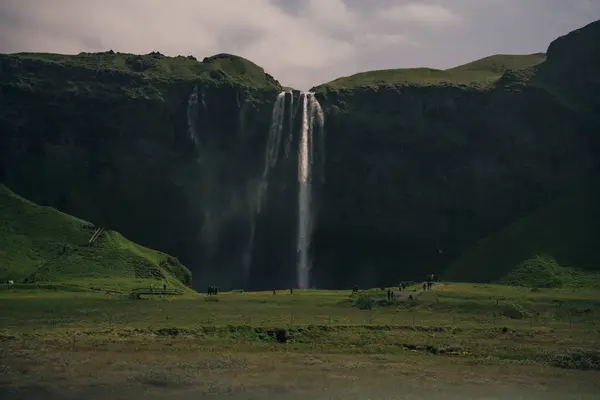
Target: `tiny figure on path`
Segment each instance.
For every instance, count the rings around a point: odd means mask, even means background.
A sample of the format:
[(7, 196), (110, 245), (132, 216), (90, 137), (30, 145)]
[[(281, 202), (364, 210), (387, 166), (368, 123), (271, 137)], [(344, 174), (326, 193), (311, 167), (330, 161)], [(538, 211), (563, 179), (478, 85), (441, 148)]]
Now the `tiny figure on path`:
[(167, 287), (167, 283), (165, 280), (163, 283), (163, 290), (165, 290), (166, 292)]
[(387, 291), (387, 299), (390, 300), (391, 300), (391, 291), (389, 288)]
[(290, 288), (290, 295), (293, 295), (293, 288)]
[(427, 285), (425, 282), (423, 285), (423, 291), (426, 291), (427, 289)]
[(273, 295), (276, 295), (276, 290), (274, 287), (272, 291)]

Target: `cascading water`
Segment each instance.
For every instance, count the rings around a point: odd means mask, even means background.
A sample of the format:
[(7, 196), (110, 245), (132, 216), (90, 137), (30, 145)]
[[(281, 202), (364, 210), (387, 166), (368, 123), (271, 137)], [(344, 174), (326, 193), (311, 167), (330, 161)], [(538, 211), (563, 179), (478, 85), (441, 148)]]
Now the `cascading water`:
[(250, 231), (248, 241), (243, 253), (243, 261), (245, 278), (248, 277), (250, 266), (252, 259), (252, 251), (256, 233), (255, 216), (261, 213), (267, 191), (268, 183), (268, 178), (270, 170), (276, 165), (281, 141), (281, 136), (283, 127), (285, 107), (285, 98), (286, 92), (281, 92), (278, 95), (273, 108), (271, 122), (265, 150), (265, 163), (262, 175), (256, 188), (256, 204), (255, 213), (250, 222)]
[[(297, 112), (302, 108), (302, 123), (299, 141), (297, 166), (299, 187), (298, 192), (296, 250), (297, 254), (296, 265), (296, 287), (304, 289), (309, 287), (311, 262), (309, 254), (313, 224), (312, 193), (313, 165), (316, 157), (316, 163), (321, 164), (324, 143), (323, 130), (323, 112), (319, 103), (312, 92), (304, 92), (300, 94), (300, 101), (295, 102), (293, 92), (281, 92), (277, 97), (273, 108), (270, 128), (265, 150), (265, 166), (258, 186), (256, 215), (261, 214), (267, 192), (270, 171), (277, 165), (282, 146), (285, 158), (289, 158), (293, 142), (294, 122)], [(287, 136), (281, 147), (283, 126), (287, 116)], [(250, 241), (250, 249), (255, 234), (253, 225)], [(286, 110), (286, 97), (289, 93), (289, 109)], [(315, 134), (319, 136), (318, 141), (314, 141)], [(322, 167), (319, 171), (322, 176)]]
[(286, 158), (290, 158), (289, 157), (291, 150), (291, 146), (293, 138), (293, 131), (294, 121), (297, 109), (294, 108), (294, 98), (293, 93), (290, 92), (291, 96), (290, 97), (290, 101), (288, 115), (288, 136), (285, 143), (284, 149)]
[(196, 128), (197, 122), (198, 91), (198, 87), (199, 86), (195, 85), (193, 90), (188, 99), (187, 112), (187, 128), (188, 134), (194, 144), (195, 148), (199, 145), (199, 141)]
[(268, 184), (268, 179), (269, 171), (276, 165), (279, 153), (285, 113), (285, 98), (286, 92), (280, 92), (273, 107), (271, 123), (265, 152), (265, 165), (261, 179), (258, 186), (258, 196), (256, 213), (260, 214), (264, 200)]
[(298, 154), (298, 179), (299, 183), (298, 200), (297, 269), (297, 283), (299, 288), (304, 289), (309, 288), (310, 278), (310, 262), (309, 251), (311, 239), (313, 218), (311, 206), (312, 198), (312, 173), (314, 158), (314, 139), (315, 121), (318, 125), (319, 133), (322, 137), (323, 117), (323, 113), (320, 105), (312, 93), (308, 92), (301, 93), (302, 101), (302, 126)]

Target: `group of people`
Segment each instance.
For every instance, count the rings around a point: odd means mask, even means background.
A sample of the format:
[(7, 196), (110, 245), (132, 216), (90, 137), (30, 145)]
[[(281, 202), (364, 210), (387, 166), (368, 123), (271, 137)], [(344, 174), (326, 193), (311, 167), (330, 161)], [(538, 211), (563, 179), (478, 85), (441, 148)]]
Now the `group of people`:
[[(430, 290), (433, 288), (434, 282), (437, 278), (434, 274), (428, 274), (426, 280), (423, 284), (423, 291)], [(406, 282), (399, 282), (397, 286), (398, 287), (398, 291), (402, 291), (407, 289), (410, 283)], [(395, 296), (394, 294), (394, 290), (387, 288), (387, 296), (388, 300), (393, 300)], [(355, 285), (352, 291), (353, 294), (358, 293), (359, 289), (358, 285)], [(386, 289), (383, 285), (380, 289), (383, 291)]]
[[(272, 290), (272, 294), (275, 295), (277, 294), (276, 288), (273, 288)], [(290, 295), (293, 295), (293, 288), (291, 288), (289, 289)]]
[(387, 299), (390, 300), (394, 300), (394, 291), (390, 289), (388, 289), (387, 292)]
[[(434, 274), (428, 275), (425, 283), (423, 283), (423, 291), (431, 290), (436, 279)], [(219, 292), (219, 288), (215, 286), (207, 286), (207, 295), (217, 295)], [(409, 285), (407, 282), (399, 282), (398, 285), (398, 290), (402, 291), (407, 289)], [(388, 300), (394, 300), (394, 291), (391, 289), (387, 289), (387, 296)], [(359, 285), (354, 285), (352, 292), (354, 294), (359, 291)], [(277, 294), (275, 287), (272, 290), (273, 295)], [(293, 296), (293, 290), (291, 287), (289, 290)], [(385, 290), (385, 288), (381, 286), (381, 290)], [(166, 289), (166, 282), (165, 287)]]
[(427, 278), (427, 280), (424, 284), (423, 282), (423, 291), (430, 290), (432, 289), (434, 282), (436, 278), (434, 274), (430, 274)]

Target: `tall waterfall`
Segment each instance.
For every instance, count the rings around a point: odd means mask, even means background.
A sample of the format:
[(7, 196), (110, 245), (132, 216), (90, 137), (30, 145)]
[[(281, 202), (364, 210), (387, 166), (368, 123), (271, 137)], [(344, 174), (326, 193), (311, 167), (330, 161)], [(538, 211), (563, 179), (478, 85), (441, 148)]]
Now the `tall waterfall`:
[[(295, 102), (293, 92), (282, 92), (277, 96), (272, 113), (272, 118), (265, 151), (264, 169), (258, 187), (256, 215), (261, 214), (267, 192), (269, 173), (278, 163), (282, 147), (285, 160), (289, 158), (294, 137), (294, 122), (297, 112), (302, 108), (302, 122), (298, 146), (298, 202), (296, 247), (297, 257), (296, 269), (297, 287), (303, 289), (309, 287), (311, 262), (309, 254), (313, 224), (312, 191), (313, 168), (315, 163), (315, 153), (318, 153), (317, 164), (321, 164), (324, 144), (323, 129), (324, 118), (322, 109), (313, 93), (303, 91), (300, 95), (300, 101)], [(282, 138), (286, 117), (286, 137)], [(254, 239), (254, 229), (252, 229), (250, 247)], [(289, 98), (288, 110), (286, 108), (286, 97), (289, 93)], [(318, 170), (322, 180), (322, 166)], [(314, 140), (316, 134), (318, 140)]]
[(312, 210), (312, 179), (314, 159), (314, 141), (315, 121), (319, 129), (319, 133), (322, 137), (323, 117), (323, 113), (321, 108), (313, 93), (307, 92), (301, 93), (302, 109), (302, 127), (299, 145), (298, 156), (298, 175), (299, 185), (298, 198), (297, 265), (297, 283), (299, 288), (304, 289), (309, 287), (311, 262), (309, 255), (309, 251), (311, 239), (313, 219)]

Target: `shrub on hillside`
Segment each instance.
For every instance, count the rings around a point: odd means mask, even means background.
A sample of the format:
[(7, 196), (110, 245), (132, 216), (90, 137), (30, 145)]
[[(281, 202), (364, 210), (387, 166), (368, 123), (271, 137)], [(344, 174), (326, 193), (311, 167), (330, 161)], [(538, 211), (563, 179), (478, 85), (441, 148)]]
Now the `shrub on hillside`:
[(375, 299), (370, 295), (366, 293), (362, 293), (358, 295), (354, 301), (355, 306), (360, 309), (365, 310), (369, 309), (369, 310), (373, 308), (375, 304)]
[(530, 259), (526, 260), (521, 263), (506, 276), (503, 283), (516, 286), (523, 286), (539, 288), (556, 288), (563, 287), (571, 278), (569, 269), (560, 266), (553, 257), (545, 255), (538, 255)]

